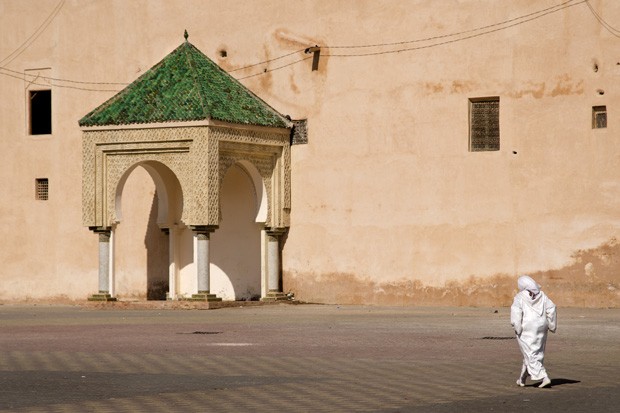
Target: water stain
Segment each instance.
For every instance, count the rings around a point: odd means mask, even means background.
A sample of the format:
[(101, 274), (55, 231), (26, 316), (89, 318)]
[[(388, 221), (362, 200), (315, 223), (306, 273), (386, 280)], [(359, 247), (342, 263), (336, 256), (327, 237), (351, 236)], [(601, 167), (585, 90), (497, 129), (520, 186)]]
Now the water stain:
[(583, 94), (583, 81), (573, 82), (571, 78), (567, 73), (557, 77), (557, 82), (555, 86), (550, 93), (550, 97), (569, 95), (576, 95)]
[(428, 93), (437, 94), (435, 93), (440, 93), (444, 91), (444, 86), (442, 83), (438, 82), (432, 83), (427, 81), (424, 85)]
[[(378, 282), (368, 278), (363, 278), (350, 273), (295, 273), (285, 272), (283, 278), (284, 291), (293, 291), (297, 300), (322, 303), (413, 306), (479, 306), (483, 307), (510, 306), (517, 290), (516, 285), (517, 275), (499, 274), (488, 277), (471, 276), (466, 281), (450, 281), (441, 286), (430, 286), (417, 279), (406, 279), (390, 282)], [(572, 263), (562, 268), (529, 273), (558, 306), (600, 308), (611, 307), (616, 308), (620, 307), (620, 283), (617, 275), (620, 268), (620, 245), (615, 238), (594, 249), (576, 251), (572, 258)]]
[(451, 92), (454, 93), (465, 93), (469, 92), (473, 90), (475, 86), (475, 83), (471, 81), (465, 81), (453, 80), (451, 86)]
[(544, 97), (545, 91), (546, 86), (544, 82), (539, 83), (531, 83), (527, 84), (524, 88), (515, 90), (510, 90), (505, 93), (509, 96), (518, 99), (528, 95), (533, 97), (537, 99)]

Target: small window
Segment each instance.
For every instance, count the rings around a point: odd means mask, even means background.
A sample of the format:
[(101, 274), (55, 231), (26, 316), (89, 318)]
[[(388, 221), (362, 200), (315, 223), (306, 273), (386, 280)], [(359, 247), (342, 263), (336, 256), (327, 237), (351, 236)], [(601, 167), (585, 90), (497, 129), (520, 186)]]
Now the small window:
[(592, 109), (592, 129), (607, 128), (607, 115), (606, 106), (593, 106)]
[(52, 117), (51, 90), (31, 90), (29, 93), (30, 121), (30, 135), (43, 135), (52, 133)]
[(49, 198), (49, 185), (48, 178), (38, 178), (36, 179), (35, 198), (37, 200), (48, 200)]
[(469, 111), (470, 119), (469, 142), (469, 150), (473, 152), (478, 151), (498, 151), (500, 147), (499, 112), (499, 97), (485, 98), (470, 99)]

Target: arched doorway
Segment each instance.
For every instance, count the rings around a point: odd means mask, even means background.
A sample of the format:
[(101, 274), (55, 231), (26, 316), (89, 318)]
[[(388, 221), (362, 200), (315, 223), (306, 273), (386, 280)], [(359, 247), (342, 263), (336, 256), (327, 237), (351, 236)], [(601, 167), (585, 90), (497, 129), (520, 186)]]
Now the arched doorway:
[(114, 226), (114, 264), (112, 282), (114, 294), (126, 300), (165, 300), (168, 296), (170, 280), (170, 255), (171, 247), (168, 227), (179, 221), (182, 207), (180, 185), (172, 172), (163, 164), (153, 161), (144, 161), (131, 166), (123, 175), (118, 185), (116, 193), (116, 222)]
[(211, 259), (211, 291), (224, 300), (260, 300), (262, 288), (261, 269), (261, 231), (264, 227), (264, 217), (257, 222), (257, 213), (263, 200), (264, 189), (261, 180), (256, 186), (247, 164), (245, 168), (241, 163), (237, 163), (228, 169), (223, 179), (220, 191), (220, 197), (221, 219), (219, 227), (211, 237), (212, 246)]

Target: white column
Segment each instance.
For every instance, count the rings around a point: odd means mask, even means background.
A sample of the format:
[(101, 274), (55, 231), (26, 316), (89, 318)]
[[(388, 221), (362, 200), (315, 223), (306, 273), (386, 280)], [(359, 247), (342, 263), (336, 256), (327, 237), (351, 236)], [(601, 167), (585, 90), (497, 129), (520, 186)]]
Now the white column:
[(282, 292), (282, 286), (280, 282), (280, 241), (281, 237), (284, 233), (284, 229), (266, 229), (267, 239), (267, 262), (268, 284), (268, 292), (266, 296), (261, 299), (264, 301), (271, 301), (286, 300), (288, 299), (287, 295)]
[(108, 269), (109, 275), (108, 279), (109, 281), (108, 287), (109, 289), (109, 293), (112, 297), (115, 296), (115, 264), (114, 266), (115, 260), (115, 227), (112, 227), (111, 232), (110, 230), (109, 251)]
[(176, 300), (178, 295), (177, 286), (178, 271), (177, 268), (177, 256), (178, 258), (177, 249), (177, 225), (175, 224), (168, 229), (169, 257), (169, 285), (168, 300)]
[(208, 231), (200, 232), (196, 232), (196, 257), (197, 277), (198, 293), (201, 294), (210, 292), (210, 268), (209, 243), (210, 239)]
[(279, 255), (279, 233), (269, 232), (267, 234), (268, 240), (267, 251), (268, 287), (269, 292), (280, 292), (279, 273), (280, 264)]
[(210, 233), (214, 231), (217, 227), (213, 226), (200, 226), (192, 228), (195, 233), (195, 252), (196, 272), (198, 293), (192, 296), (192, 300), (207, 301), (221, 301), (222, 299), (213, 294), (210, 293), (210, 257), (209, 253)]
[(98, 293), (92, 295), (87, 299), (90, 301), (117, 301), (110, 293), (110, 289), (112, 273), (113, 263), (112, 244), (111, 240), (113, 232), (109, 229), (96, 229), (94, 230), (98, 237)]
[(110, 270), (110, 242), (111, 232), (109, 231), (98, 232), (99, 240), (99, 294), (109, 294), (110, 290), (109, 286)]

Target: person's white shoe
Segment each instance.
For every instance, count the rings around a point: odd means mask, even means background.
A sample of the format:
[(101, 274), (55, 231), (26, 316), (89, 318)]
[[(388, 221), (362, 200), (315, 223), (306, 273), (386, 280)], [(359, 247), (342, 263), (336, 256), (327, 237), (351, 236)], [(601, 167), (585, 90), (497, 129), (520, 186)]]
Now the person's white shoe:
[(545, 377), (539, 386), (539, 388), (543, 388), (549, 386), (551, 383), (551, 379), (550, 381), (549, 377)]
[(521, 387), (524, 387), (525, 385), (524, 381), (520, 379), (519, 378), (516, 382), (517, 385)]

